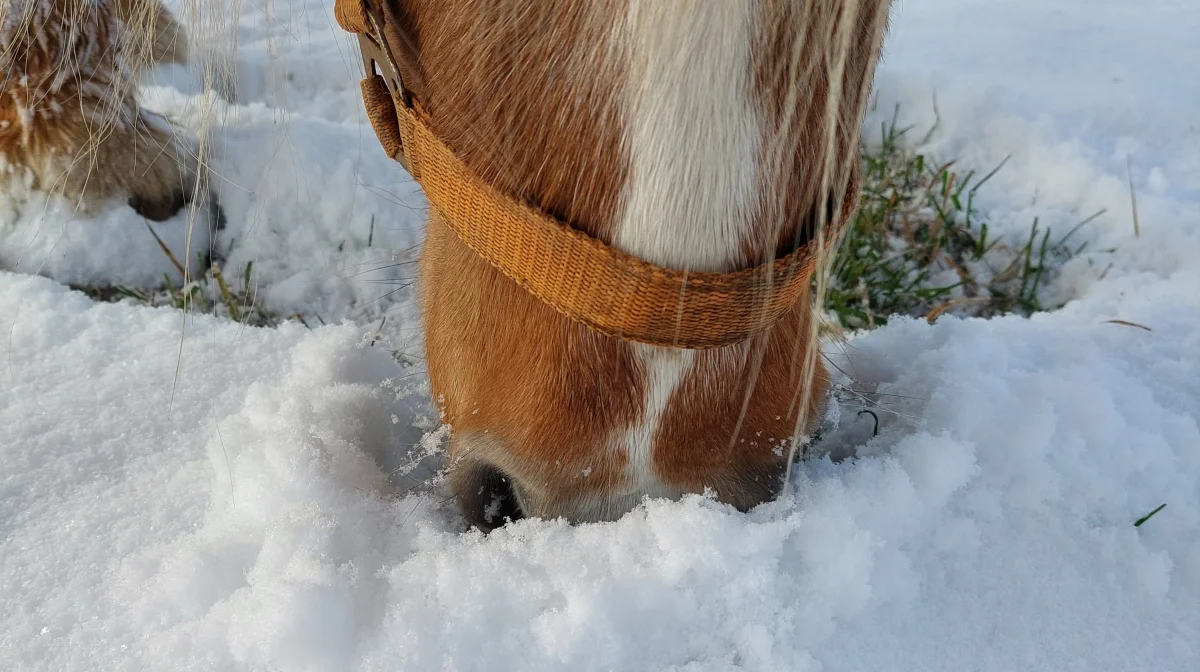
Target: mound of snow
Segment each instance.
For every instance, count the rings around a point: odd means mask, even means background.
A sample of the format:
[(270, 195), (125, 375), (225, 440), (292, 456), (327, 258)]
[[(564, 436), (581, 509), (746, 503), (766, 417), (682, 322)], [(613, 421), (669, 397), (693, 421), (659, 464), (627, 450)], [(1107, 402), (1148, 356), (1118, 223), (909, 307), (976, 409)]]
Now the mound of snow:
[[(0, 406), (0, 442), (6, 449), (4, 538), (5, 654), (12, 664), (54, 668), (451, 669), (1013, 669), (1190, 669), (1200, 652), (1200, 430), (1193, 402), (1200, 397), (1200, 296), (1182, 291), (1153, 293), (1034, 319), (903, 321), (853, 341), (837, 363), (878, 396), (903, 393), (856, 461), (813, 460), (798, 472), (792, 497), (743, 514), (698, 496), (679, 502), (652, 501), (616, 523), (573, 527), (554, 521), (524, 521), (486, 537), (468, 532), (437, 491), (414, 494), (380, 467), (381, 454), (418, 441), (419, 431), (389, 418), (417, 412), (380, 385), (391, 358), (381, 349), (364, 346), (357, 327), (250, 329), (199, 317), (191, 324), (172, 403), (180, 325), (176, 311), (94, 304), (41, 279), (3, 278), (0, 312), (20, 315), (2, 355), (11, 363)], [(1154, 331), (1104, 322), (1113, 306)], [(1163, 501), (1170, 505), (1139, 529), (1131, 523)]]

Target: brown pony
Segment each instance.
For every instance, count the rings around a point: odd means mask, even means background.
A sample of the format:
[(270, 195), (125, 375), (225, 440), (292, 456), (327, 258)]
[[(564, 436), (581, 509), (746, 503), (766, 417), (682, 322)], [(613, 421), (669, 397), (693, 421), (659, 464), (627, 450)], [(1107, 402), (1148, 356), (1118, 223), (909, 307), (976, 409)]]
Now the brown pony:
[[(485, 182), (628, 254), (660, 267), (700, 272), (729, 272), (769, 262), (811, 242), (834, 235), (858, 199), (859, 129), (887, 22), (888, 0), (385, 0), (389, 24), (408, 51), (404, 84), (425, 110), (431, 131)], [(779, 494), (801, 438), (818, 418), (828, 381), (818, 353), (817, 318), (809, 295), (764, 333), (732, 346), (700, 351), (643, 345), (596, 333), (556, 312), (489, 265), (453, 232), (437, 207), (432, 207), (420, 271), (429, 380), (452, 433), (448, 464), (451, 486), (468, 520), (486, 530), (522, 515), (592, 521), (615, 519), (649, 496), (673, 497), (707, 491), (739, 509), (748, 509)], [(824, 275), (816, 273), (819, 298)]]
[(140, 214), (157, 222), (169, 218), (191, 200), (200, 175), (195, 144), (163, 117), (141, 109), (138, 100), (138, 77), (145, 68), (160, 63), (185, 63), (188, 45), (183, 31), (159, 0), (0, 0), (0, 75), (3, 85), (0, 101), (0, 162), (11, 193), (29, 189), (65, 196), (87, 215), (114, 199), (126, 200)]

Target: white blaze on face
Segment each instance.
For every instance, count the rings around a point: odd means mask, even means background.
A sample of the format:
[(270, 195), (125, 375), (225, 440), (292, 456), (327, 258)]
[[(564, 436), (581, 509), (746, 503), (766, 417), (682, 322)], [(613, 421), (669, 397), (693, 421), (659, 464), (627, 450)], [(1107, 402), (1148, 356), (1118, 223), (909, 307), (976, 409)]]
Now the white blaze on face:
[(696, 271), (727, 271), (741, 265), (740, 243), (751, 221), (760, 139), (759, 116), (749, 97), (750, 48), (755, 2), (688, 2), (684, 0), (631, 0), (624, 36), (628, 55), (628, 77), (625, 88), (625, 147), (631, 159), (630, 180), (624, 192), (624, 210), (612, 240), (616, 247), (654, 264)]
[[(631, 0), (622, 38), (629, 59), (624, 102), (624, 145), (630, 159), (629, 181), (623, 191), (623, 211), (614, 231), (613, 244), (619, 249), (660, 266), (703, 272), (727, 271), (743, 266), (741, 247), (756, 207), (756, 176), (761, 137), (759, 118), (750, 96), (750, 48), (757, 11), (756, 3), (741, 1), (689, 2), (682, 0)], [(634, 348), (646, 374), (642, 420), (618, 434), (614, 443), (628, 455), (628, 488), (650, 494), (663, 491), (652, 470), (652, 446), (660, 421), (675, 390), (691, 369), (695, 352), (640, 346)]]

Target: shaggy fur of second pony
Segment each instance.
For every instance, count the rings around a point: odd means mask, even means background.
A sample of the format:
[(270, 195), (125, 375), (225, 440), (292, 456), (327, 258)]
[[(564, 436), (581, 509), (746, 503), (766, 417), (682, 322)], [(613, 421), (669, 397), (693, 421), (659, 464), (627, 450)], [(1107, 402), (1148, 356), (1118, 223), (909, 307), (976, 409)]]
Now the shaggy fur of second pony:
[(159, 0), (0, 0), (0, 167), (11, 190), (25, 189), (60, 195), (72, 202), (83, 215), (92, 214), (113, 200), (123, 200), (148, 219), (159, 221), (169, 218), (191, 201), (201, 187), (195, 142), (166, 119), (139, 106), (138, 77), (145, 69), (161, 64), (186, 62), (188, 47), (184, 31)]

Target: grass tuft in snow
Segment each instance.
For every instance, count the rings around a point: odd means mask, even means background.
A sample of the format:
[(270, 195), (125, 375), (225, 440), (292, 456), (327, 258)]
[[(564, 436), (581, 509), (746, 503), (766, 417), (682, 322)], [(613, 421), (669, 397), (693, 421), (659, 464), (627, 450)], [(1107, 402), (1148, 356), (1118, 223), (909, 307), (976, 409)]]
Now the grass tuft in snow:
[[(834, 263), (826, 307), (847, 328), (872, 328), (885, 324), (891, 315), (923, 316), (931, 320), (947, 312), (985, 317), (1014, 312), (1026, 315), (1062, 306), (1043, 303), (1042, 292), (1063, 264), (1084, 250), (1085, 244), (1073, 246), (1070, 239), (1079, 229), (1103, 213), (1097, 212), (1059, 238), (1035, 219), (1025, 237), (1018, 241), (1006, 240), (995, 233), (975, 206), (976, 193), (1004, 166), (1003, 162), (979, 178), (974, 170), (959, 174), (953, 162), (940, 163), (914, 149), (907, 136), (911, 129), (897, 126), (898, 110), (883, 126), (880, 146), (864, 149), (863, 186), (860, 205)], [(929, 136), (914, 145), (924, 145)]]
[(288, 319), (295, 319), (307, 326), (302, 316), (296, 313), (285, 319), (265, 308), (258, 302), (257, 287), (253, 273), (253, 262), (248, 262), (239, 273), (238, 282), (231, 284), (226, 278), (221, 266), (206, 254), (198, 254), (196, 268), (206, 268), (205, 274), (197, 279), (190, 279), (192, 275), (147, 222), (147, 227), (163, 253), (185, 281), (177, 285), (167, 274), (163, 278), (163, 282), (158, 288), (150, 290), (114, 285), (90, 286), (72, 286), (94, 300), (107, 302), (130, 301), (149, 306), (169, 306), (182, 311), (217, 315), (251, 326), (274, 326)]
[(304, 323), (300, 314), (284, 317), (265, 309), (258, 300), (256, 283), (253, 274), (253, 262), (248, 262), (235, 277), (227, 279), (219, 264), (210, 265), (202, 277), (181, 284), (164, 275), (163, 282), (158, 288), (150, 290), (116, 285), (90, 286), (73, 286), (94, 300), (108, 302), (130, 301), (149, 306), (168, 306), (185, 312), (211, 314), (252, 326), (274, 326), (291, 318)]

